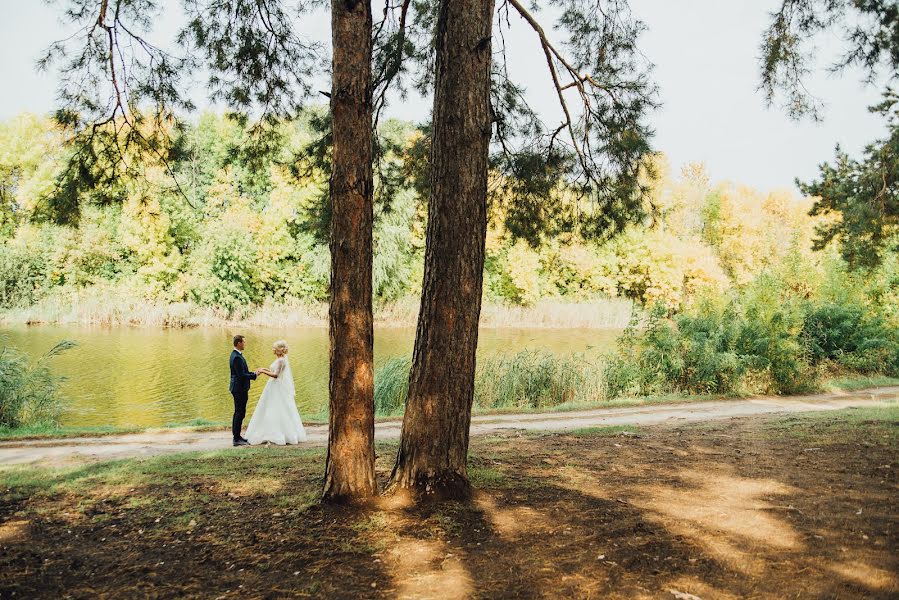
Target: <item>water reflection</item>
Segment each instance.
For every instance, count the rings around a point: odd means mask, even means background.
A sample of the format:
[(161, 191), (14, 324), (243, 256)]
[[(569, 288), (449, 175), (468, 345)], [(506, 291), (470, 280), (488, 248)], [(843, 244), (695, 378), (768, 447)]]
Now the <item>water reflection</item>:
[[(228, 358), (234, 332), (248, 336), (245, 356), (251, 369), (269, 365), (274, 358), (269, 347), (276, 339), (285, 338), (290, 345), (290, 358), (296, 385), (298, 406), (304, 418), (322, 417), (327, 409), (328, 361), (328, 336), (326, 328), (256, 329), (199, 328), (183, 330), (116, 327), (60, 326), (18, 326), (0, 328), (0, 343), (13, 346), (33, 357), (39, 356), (63, 338), (78, 341), (78, 347), (52, 360), (53, 371), (68, 378), (62, 389), (70, 404), (62, 422), (68, 425), (158, 426), (201, 418), (216, 421), (230, 420), (232, 402), (228, 390)], [(479, 335), (479, 355), (501, 352), (515, 352), (527, 348), (541, 348), (559, 353), (580, 352), (590, 347), (603, 347), (614, 343), (618, 330), (482, 329)], [(375, 366), (394, 356), (411, 353), (414, 337), (414, 328), (384, 328), (375, 331)], [(261, 381), (251, 387), (249, 411), (253, 409), (265, 383)]]

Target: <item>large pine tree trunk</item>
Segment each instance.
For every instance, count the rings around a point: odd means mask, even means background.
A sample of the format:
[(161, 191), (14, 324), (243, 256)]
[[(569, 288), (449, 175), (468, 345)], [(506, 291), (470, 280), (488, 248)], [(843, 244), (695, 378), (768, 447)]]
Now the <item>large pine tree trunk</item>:
[(329, 396), (330, 418), (329, 440), (323, 491), (323, 501), (340, 502), (366, 499), (378, 493), (374, 472), (373, 336), (372, 297), (372, 235), (373, 213), (371, 61), (372, 45), (372, 14), (368, 0), (332, 0), (333, 69), (331, 102), (333, 145), (333, 167), (330, 182), (331, 219), (330, 223), (331, 287), (329, 315), (330, 361)]
[(491, 121), (489, 97), (493, 0), (441, 0), (438, 19), (436, 81), (433, 116), (433, 138), (431, 154), (431, 196), (429, 202), (423, 289), (400, 447), (391, 480), (392, 489), (409, 489), (416, 497), (465, 498), (471, 493), (467, 473), (467, 458), (485, 252), (487, 168)]

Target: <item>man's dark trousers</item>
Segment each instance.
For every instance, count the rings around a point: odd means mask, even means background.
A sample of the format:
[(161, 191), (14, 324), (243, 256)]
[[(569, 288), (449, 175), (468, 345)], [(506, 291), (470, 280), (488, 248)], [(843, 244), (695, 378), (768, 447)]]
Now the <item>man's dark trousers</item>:
[(234, 401), (234, 413), (232, 423), (232, 429), (233, 439), (236, 440), (240, 439), (241, 433), (242, 423), (246, 415), (246, 409), (248, 401), (248, 389), (242, 390), (233, 390), (232, 394)]
[(257, 373), (249, 371), (246, 361), (240, 352), (236, 348), (232, 352), (229, 361), (231, 375), (229, 389), (234, 399), (235, 409), (232, 424), (232, 432), (235, 443), (243, 438), (240, 437), (242, 422), (245, 417), (248, 398), (248, 393), (252, 380), (257, 379)]

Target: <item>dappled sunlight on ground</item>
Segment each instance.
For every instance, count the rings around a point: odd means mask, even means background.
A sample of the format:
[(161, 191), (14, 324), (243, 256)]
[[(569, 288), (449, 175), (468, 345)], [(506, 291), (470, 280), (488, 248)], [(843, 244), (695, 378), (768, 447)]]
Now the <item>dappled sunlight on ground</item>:
[(135, 494), (136, 489), (133, 485), (125, 484), (98, 484), (91, 489), (91, 496), (95, 499), (113, 499), (126, 498)]
[(0, 524), (0, 544), (12, 543), (22, 541), (25, 536), (29, 522), (26, 520), (13, 520)]
[(402, 539), (394, 543), (386, 552), (390, 572), (397, 590), (397, 598), (406, 599), (431, 599), (460, 600), (471, 597), (475, 589), (472, 577), (467, 571), (460, 556), (449, 551), (446, 544), (439, 540)]
[(839, 576), (853, 581), (871, 589), (889, 591), (899, 592), (899, 579), (896, 574), (857, 560), (852, 560), (845, 562), (832, 564), (828, 567), (831, 571)]
[(663, 589), (668, 592), (670, 598), (681, 600), (693, 600), (696, 598), (707, 600), (737, 600), (743, 597), (709, 584), (694, 576), (680, 576), (671, 579), (665, 585)]
[(270, 477), (252, 477), (236, 481), (219, 481), (216, 486), (219, 491), (231, 496), (244, 497), (260, 495), (275, 495), (281, 491), (284, 485), (283, 481)]
[(756, 480), (738, 476), (721, 469), (714, 471), (681, 471), (675, 475), (676, 483), (672, 485), (651, 484), (635, 488), (632, 503), (647, 511), (646, 518), (658, 522), (676, 534), (691, 539), (711, 554), (731, 567), (747, 574), (758, 575), (764, 570), (766, 562), (765, 555), (767, 550), (802, 550), (801, 539), (791, 526), (776, 515), (777, 511), (786, 507), (775, 504), (771, 498), (790, 494), (794, 491), (790, 487), (776, 481), (765, 479)]
[(474, 505), (486, 515), (491, 526), (501, 536), (512, 538), (534, 534), (551, 527), (551, 523), (547, 517), (529, 506), (499, 507), (492, 497), (485, 493), (478, 493)]
[(556, 478), (556, 484), (561, 487), (583, 494), (591, 496), (597, 499), (614, 499), (609, 489), (601, 484), (599, 479), (594, 473), (582, 468), (571, 466), (559, 467), (554, 473), (547, 473), (547, 475)]

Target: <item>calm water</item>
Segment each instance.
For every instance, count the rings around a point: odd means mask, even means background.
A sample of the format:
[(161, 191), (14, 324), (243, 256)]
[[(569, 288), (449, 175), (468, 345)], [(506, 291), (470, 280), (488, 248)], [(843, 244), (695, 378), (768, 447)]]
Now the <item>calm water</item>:
[[(168, 329), (87, 327), (79, 326), (0, 327), (0, 345), (10, 345), (36, 358), (62, 339), (75, 340), (80, 346), (51, 360), (52, 371), (67, 378), (62, 390), (70, 406), (62, 419), (65, 425), (158, 426), (200, 418), (216, 421), (229, 421), (233, 406), (228, 390), (228, 357), (230, 353), (232, 332), (224, 328)], [(308, 417), (323, 415), (327, 405), (327, 382), (328, 338), (326, 328), (308, 328), (241, 330), (247, 337), (246, 356), (251, 369), (269, 365), (274, 358), (270, 350), (271, 343), (281, 337), (290, 343), (289, 356), (296, 381), (297, 401), (301, 414)], [(525, 348), (549, 350), (558, 353), (582, 352), (591, 347), (604, 348), (614, 343), (619, 330), (482, 329), (479, 336), (479, 356), (502, 352), (516, 352)], [(375, 367), (392, 357), (411, 353), (414, 340), (414, 328), (386, 328), (375, 331)], [(250, 393), (250, 412), (255, 405), (265, 382), (253, 384)]]

